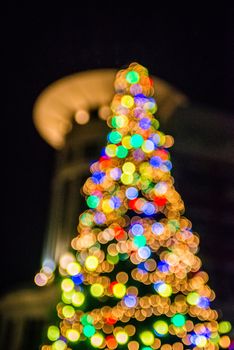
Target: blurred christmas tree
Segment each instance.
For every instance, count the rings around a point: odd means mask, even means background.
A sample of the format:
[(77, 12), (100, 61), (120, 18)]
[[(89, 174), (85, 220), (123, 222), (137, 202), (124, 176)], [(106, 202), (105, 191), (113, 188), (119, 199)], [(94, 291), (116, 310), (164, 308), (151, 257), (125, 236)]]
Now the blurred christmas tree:
[(229, 321), (218, 322), (218, 313), (210, 307), (210, 303), (216, 296), (207, 284), (208, 278), (207, 272), (201, 271), (201, 261), (197, 255), (199, 240), (198, 235), (193, 233), (191, 222), (183, 216), (184, 210), (184, 203), (174, 187), (174, 180), (170, 173), (172, 166), (168, 149), (173, 143), (173, 138), (158, 131), (159, 123), (153, 115), (157, 109), (153, 94), (152, 82), (148, 75), (147, 69), (134, 62), (126, 70), (122, 70), (117, 74), (115, 84), (116, 94), (111, 104), (112, 114), (108, 120), (108, 125), (113, 129), (108, 135), (108, 142), (99, 160), (90, 167), (92, 175), (84, 185), (83, 190), (89, 209), (80, 215), (78, 229), (78, 236), (72, 240), (72, 248), (77, 251), (76, 255), (68, 254), (61, 263), (63, 279), (61, 284), (62, 292), (62, 301), (58, 304), (57, 309), (59, 319), (58, 324), (48, 327), (48, 337), (52, 344), (42, 346), (42, 350), (89, 349), (113, 349), (148, 350), (152, 349), (179, 350), (191, 348), (200, 349), (209, 349), (228, 348), (231, 340), (226, 334), (232, 329)]

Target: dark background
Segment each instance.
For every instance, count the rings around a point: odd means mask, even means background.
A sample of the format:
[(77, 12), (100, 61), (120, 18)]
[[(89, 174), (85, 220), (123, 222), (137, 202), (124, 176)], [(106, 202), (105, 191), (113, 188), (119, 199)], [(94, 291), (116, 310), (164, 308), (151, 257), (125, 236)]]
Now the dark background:
[[(4, 125), (3, 132), (4, 143), (3, 152), (7, 154), (7, 162), (3, 167), (6, 177), (3, 186), (4, 195), (3, 200), (4, 208), (1, 253), (2, 264), (1, 289), (2, 293), (20, 286), (32, 283), (35, 272), (39, 269), (44, 235), (48, 216), (51, 178), (53, 173), (55, 151), (37, 134), (32, 121), (32, 108), (37, 97), (46, 86), (63, 76), (87, 69), (115, 67), (120, 68), (135, 60), (147, 67), (151, 73), (167, 81), (183, 91), (190, 99), (216, 108), (234, 115), (233, 80), (233, 7), (224, 3), (209, 8), (188, 6), (188, 8), (172, 8), (170, 4), (162, 8), (155, 0), (153, 8), (145, 2), (141, 4), (123, 5), (114, 2), (107, 7), (89, 2), (86, 6), (72, 6), (65, 2), (59, 9), (57, 4), (51, 8), (38, 2), (30, 5), (10, 5), (6, 14), (4, 32), (7, 44), (5, 52), (7, 57), (6, 70), (8, 81), (8, 94), (5, 114), (3, 118)], [(232, 149), (229, 156), (233, 156)]]

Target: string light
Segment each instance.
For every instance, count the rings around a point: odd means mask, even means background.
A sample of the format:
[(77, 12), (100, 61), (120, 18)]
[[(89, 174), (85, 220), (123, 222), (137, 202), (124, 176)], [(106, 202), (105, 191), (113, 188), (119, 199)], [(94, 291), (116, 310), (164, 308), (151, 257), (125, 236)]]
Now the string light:
[[(174, 180), (170, 172), (172, 165), (168, 149), (173, 143), (173, 138), (159, 131), (159, 123), (153, 114), (158, 110), (153, 96), (153, 85), (146, 68), (134, 62), (128, 68), (119, 72), (116, 77), (115, 88), (117, 92), (105, 117), (111, 129), (107, 137), (107, 143), (98, 161), (94, 162), (90, 167), (91, 175), (84, 184), (83, 190), (88, 208), (79, 216), (78, 234), (71, 242), (74, 253), (67, 253), (61, 257), (59, 269), (63, 278), (61, 283), (62, 299), (57, 306), (57, 311), (60, 322), (59, 326), (50, 324), (47, 335), (51, 345), (42, 347), (42, 350), (64, 350), (73, 348), (83, 348), (116, 349), (121, 347), (131, 350), (149, 350), (153, 349), (174, 350), (193, 347), (211, 350), (230, 347), (230, 339), (227, 334), (231, 329), (231, 324), (227, 321), (218, 322), (218, 313), (210, 305), (214, 298), (214, 293), (208, 285), (208, 276), (201, 268), (201, 261), (197, 254), (200, 238), (191, 231), (192, 224), (184, 215), (184, 204), (174, 185)], [(54, 275), (55, 262), (49, 260), (44, 262), (42, 270), (35, 276), (35, 283), (40, 286), (47, 284)], [(78, 123), (85, 123), (89, 117), (85, 113), (77, 112), (76, 119)]]

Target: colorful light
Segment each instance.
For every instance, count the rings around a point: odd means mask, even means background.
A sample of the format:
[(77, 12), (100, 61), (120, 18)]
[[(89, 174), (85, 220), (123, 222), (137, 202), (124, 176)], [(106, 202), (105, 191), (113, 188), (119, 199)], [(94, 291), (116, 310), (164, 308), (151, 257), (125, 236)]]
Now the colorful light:
[(72, 296), (72, 303), (73, 305), (78, 307), (80, 306), (84, 303), (85, 299), (85, 297), (83, 293), (81, 292), (75, 292)]
[(100, 347), (104, 341), (104, 338), (102, 334), (101, 333), (98, 333), (94, 334), (91, 338), (91, 345), (95, 347)]
[(142, 235), (144, 231), (144, 229), (142, 225), (140, 224), (134, 224), (131, 229), (132, 233), (135, 235)]
[(134, 134), (131, 138), (130, 143), (131, 144), (133, 148), (137, 148), (141, 147), (142, 143), (143, 145), (144, 140), (142, 136), (138, 134)]
[(87, 205), (91, 208), (96, 208), (99, 204), (100, 201), (98, 197), (94, 195), (92, 195), (88, 197), (87, 200)]
[(75, 315), (75, 311), (73, 307), (68, 305), (67, 305), (62, 308), (62, 312), (65, 318), (70, 318), (74, 316)]
[(97, 269), (98, 265), (99, 262), (97, 257), (95, 256), (88, 256), (85, 261), (85, 266), (87, 270), (91, 271), (95, 271)]
[(121, 99), (121, 103), (123, 107), (130, 108), (134, 105), (134, 100), (132, 96), (130, 95), (124, 95)]
[(113, 287), (113, 293), (116, 298), (122, 298), (126, 293), (126, 286), (124, 284), (120, 283), (116, 283)]
[(73, 342), (77, 342), (79, 340), (80, 336), (79, 330), (78, 332), (76, 329), (68, 329), (66, 333), (66, 337), (67, 337), (69, 341)]
[(69, 275), (74, 276), (80, 273), (81, 269), (81, 268), (80, 264), (79, 264), (75, 262), (72, 262), (68, 264), (66, 269)]
[(153, 327), (155, 331), (158, 336), (165, 336), (168, 332), (168, 325), (165, 321), (161, 320), (156, 321), (153, 325)]
[(102, 296), (104, 292), (104, 288), (102, 284), (96, 283), (92, 285), (90, 289), (91, 294), (95, 297), (100, 297)]
[(218, 328), (219, 332), (223, 334), (223, 333), (227, 333), (231, 331), (232, 327), (230, 322), (228, 321), (221, 321), (218, 326)]
[(169, 297), (172, 293), (172, 288), (169, 284), (162, 282), (158, 282), (160, 283), (156, 283), (154, 286), (155, 289), (158, 293), (160, 295), (163, 297)]
[(52, 344), (52, 350), (63, 350), (67, 349), (67, 347), (66, 343), (62, 340), (58, 340)]
[(128, 334), (124, 331), (118, 331), (116, 334), (116, 340), (118, 343), (118, 344), (122, 345), (127, 343), (128, 341)]
[(52, 341), (56, 341), (60, 336), (60, 332), (58, 327), (54, 326), (50, 326), (48, 329), (47, 333), (48, 339)]
[(140, 334), (140, 338), (143, 344), (146, 345), (152, 345), (154, 342), (154, 336), (152, 332), (149, 331), (145, 331)]
[(131, 200), (137, 198), (138, 194), (138, 190), (134, 187), (129, 187), (126, 191), (126, 197)]
[(89, 324), (88, 324), (84, 326), (83, 331), (84, 335), (89, 338), (93, 336), (95, 333), (96, 332), (95, 327)]
[[(41, 350), (64, 350), (68, 348), (94, 348), (115, 350), (120, 347), (130, 350), (148, 350), (152, 349), (181, 350), (188, 347), (205, 348), (209, 350), (220, 347), (226, 349), (230, 344), (230, 338), (224, 334), (231, 330), (230, 322), (217, 322), (218, 312), (209, 306), (214, 297), (214, 293), (208, 285), (208, 276), (201, 268), (202, 263), (197, 254), (199, 243), (199, 237), (191, 231), (192, 224), (183, 214), (185, 210), (183, 201), (174, 185), (174, 179), (170, 173), (172, 166), (169, 150), (173, 143), (173, 138), (159, 131), (159, 123), (152, 114), (158, 109), (152, 94), (154, 86), (145, 68), (134, 62), (126, 69), (119, 72), (116, 77), (115, 86), (117, 93), (105, 114), (108, 125), (112, 128), (107, 137), (107, 143), (98, 160), (90, 165), (91, 176), (85, 182), (82, 192), (85, 196), (88, 208), (79, 216), (78, 234), (71, 242), (75, 254), (67, 253), (60, 259), (59, 271), (62, 276), (62, 300), (57, 306), (57, 312), (60, 320), (59, 327), (49, 326), (47, 334), (52, 344), (43, 346)], [(46, 259), (39, 274), (35, 278), (35, 283), (41, 286), (53, 281), (55, 265), (53, 261)]]
[(171, 322), (177, 327), (182, 327), (184, 325), (186, 320), (184, 315), (180, 314), (178, 314), (174, 315), (171, 319)]
[(200, 297), (198, 293), (194, 292), (192, 292), (188, 294), (187, 297), (187, 302), (191, 305), (197, 305), (198, 302)]
[(126, 295), (124, 298), (124, 302), (126, 306), (130, 308), (136, 306), (137, 300), (136, 296), (134, 295)]
[(138, 82), (140, 78), (139, 74), (135, 71), (129, 71), (126, 76), (126, 80), (131, 84), (135, 84), (138, 83)]

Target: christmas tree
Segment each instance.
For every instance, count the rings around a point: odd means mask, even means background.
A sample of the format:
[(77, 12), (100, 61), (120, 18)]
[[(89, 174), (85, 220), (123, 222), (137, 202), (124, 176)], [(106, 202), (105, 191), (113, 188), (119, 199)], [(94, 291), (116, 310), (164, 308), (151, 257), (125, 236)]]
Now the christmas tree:
[(207, 273), (201, 270), (201, 259), (196, 255), (200, 241), (198, 235), (192, 232), (192, 223), (184, 215), (184, 203), (174, 186), (174, 180), (170, 173), (172, 166), (168, 149), (173, 143), (173, 138), (159, 131), (159, 122), (154, 116), (157, 106), (153, 96), (153, 84), (146, 68), (134, 62), (127, 69), (118, 72), (115, 82), (116, 93), (111, 104), (112, 113), (107, 122), (112, 129), (107, 138), (107, 144), (98, 161), (90, 165), (91, 175), (84, 184), (83, 189), (88, 208), (79, 217), (78, 234), (71, 243), (74, 252), (62, 260), (60, 268), (63, 278), (61, 284), (62, 293), (61, 302), (57, 305), (58, 321), (56, 325), (49, 326), (47, 334), (51, 344), (42, 346), (42, 350), (89, 349), (117, 349), (140, 350), (160, 349), (167, 350), (229, 348), (230, 340), (227, 334), (232, 326), (226, 321), (218, 322), (218, 312), (210, 307), (210, 303), (216, 296), (207, 283), (208, 279)]

